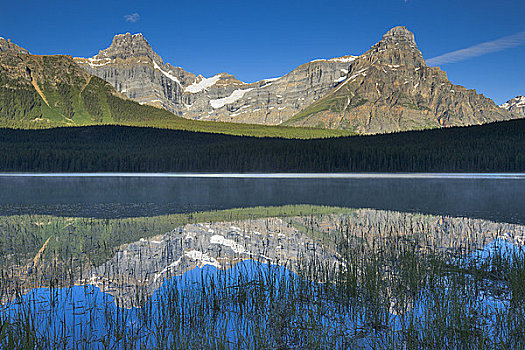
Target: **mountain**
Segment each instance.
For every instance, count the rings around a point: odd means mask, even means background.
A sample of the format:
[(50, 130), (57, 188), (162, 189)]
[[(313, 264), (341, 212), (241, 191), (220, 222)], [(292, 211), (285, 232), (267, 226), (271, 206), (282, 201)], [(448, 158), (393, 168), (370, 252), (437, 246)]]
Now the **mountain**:
[[(224, 72), (209, 78), (193, 74), (164, 62), (141, 34), (122, 34), (115, 36), (111, 45), (91, 58), (74, 58), (62, 55), (44, 56), (35, 55), (5, 39), (0, 38), (0, 126), (35, 128), (74, 125), (112, 124), (149, 126), (198, 131), (229, 133), (237, 135), (295, 137), (304, 138), (347, 135), (355, 133), (367, 134), (440, 127), (479, 124), (521, 117), (516, 113), (523, 104), (519, 100), (514, 107), (500, 108), (491, 100), (471, 90), (452, 84), (438, 67), (428, 67), (416, 45), (413, 34), (404, 27), (395, 27), (385, 34), (382, 40), (360, 57), (350, 56), (312, 61), (304, 64), (282, 77), (262, 80), (254, 83), (245, 83)], [(216, 123), (211, 121), (236, 122), (232, 123)], [(302, 125), (311, 129), (297, 129)]]
[(0, 41), (1, 50), (0, 55), (0, 124), (4, 126), (37, 128), (55, 126), (78, 125), (123, 122), (131, 118), (136, 119), (144, 118), (148, 116), (154, 117), (158, 113), (152, 110), (137, 109), (140, 105), (127, 99), (122, 95), (116, 92), (111, 85), (101, 79), (91, 75), (77, 65), (70, 56), (56, 55), (46, 56), (30, 55), (28, 51), (6, 41)]
[(164, 108), (184, 118), (275, 125), (285, 121), (327, 93), (346, 77), (348, 65), (356, 57), (348, 56), (326, 60), (316, 60), (302, 65), (283, 77), (262, 80), (254, 83), (245, 83), (226, 73), (221, 73), (209, 78), (187, 72), (181, 68), (166, 64), (153, 50), (142, 34), (117, 34), (109, 47), (91, 58), (75, 58), (76, 62), (88, 72), (109, 82), (118, 91), (138, 102)]
[(262, 80), (254, 83), (245, 83), (226, 73), (221, 73), (209, 78), (187, 72), (183, 69), (164, 63), (141, 34), (120, 34), (115, 36), (110, 46), (92, 58), (75, 58), (76, 62), (90, 73), (107, 81), (118, 91), (137, 102), (164, 108), (184, 118), (259, 124), (301, 126), (349, 130), (353, 132), (366, 134), (442, 127), (480, 124), (520, 117), (514, 113), (500, 108), (491, 100), (476, 92), (451, 83), (444, 72), (437, 67), (428, 67), (416, 44), (413, 34), (404, 27), (395, 27), (383, 36), (382, 40), (360, 57), (348, 56), (325, 60), (316, 60), (304, 64), (282, 77)]
[(521, 115), (521, 116), (525, 117), (525, 96), (518, 96), (514, 98), (499, 106), (502, 108)]
[[(39, 129), (61, 126), (78, 126), (108, 124), (155, 127), (246, 136), (267, 136), (291, 138), (312, 138), (350, 135), (349, 131), (320, 129), (226, 123), (192, 120), (180, 117), (164, 109), (137, 103), (118, 92), (106, 81), (90, 74), (84, 69), (77, 65), (71, 56), (57, 55), (42, 56), (32, 55), (26, 50), (4, 39), (0, 39), (0, 127)], [(120, 51), (114, 52), (108, 51), (107, 56), (124, 60), (129, 53)], [(141, 51), (144, 47), (134, 46), (132, 54), (139, 52), (144, 55), (157, 56), (151, 51)]]
[(481, 124), (501, 120), (507, 120), (518, 116), (500, 108), (490, 99), (474, 91), (451, 83), (440, 68), (427, 66), (421, 52), (417, 47), (413, 34), (404, 27), (395, 27), (386, 33), (380, 41), (364, 54), (355, 59), (350, 65), (347, 79), (321, 99), (306, 108), (287, 121), (287, 125), (350, 129), (360, 133), (367, 134), (420, 129)]

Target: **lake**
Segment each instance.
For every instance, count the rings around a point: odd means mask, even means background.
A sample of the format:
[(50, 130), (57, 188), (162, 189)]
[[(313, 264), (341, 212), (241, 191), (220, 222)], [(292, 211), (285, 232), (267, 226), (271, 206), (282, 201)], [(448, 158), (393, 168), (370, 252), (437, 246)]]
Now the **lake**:
[(525, 256), (523, 248), (525, 241), (525, 174), (7, 174), (0, 174), (0, 347), (27, 347), (39, 343), (45, 348), (256, 348), (441, 348), (502, 347), (519, 348), (525, 345)]
[(63, 215), (104, 217), (125, 216), (146, 216), (195, 211), (261, 206), (274, 206), (294, 204), (306, 204), (405, 211), (458, 216), (471, 216), (502, 221), (523, 223), (525, 219), (525, 206), (521, 205), (525, 194), (525, 175), (521, 174), (338, 174), (331, 175), (315, 174), (228, 174), (181, 174), (177, 175), (151, 174), (82, 174), (76, 175), (22, 174), (0, 175), (0, 204), (4, 213), (21, 212), (31, 212)]

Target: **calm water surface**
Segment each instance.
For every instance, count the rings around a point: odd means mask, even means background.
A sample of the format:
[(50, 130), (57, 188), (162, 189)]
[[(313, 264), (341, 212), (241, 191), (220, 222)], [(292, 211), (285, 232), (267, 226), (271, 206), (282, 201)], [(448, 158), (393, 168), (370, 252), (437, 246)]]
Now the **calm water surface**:
[(525, 174), (519, 174), (275, 174), (271, 175), (263, 174), (89, 174), (78, 175), (48, 174), (0, 174), (0, 214), (31, 213), (77, 216), (112, 217), (137, 216), (148, 216), (172, 213), (259, 206), (277, 206), (291, 204), (307, 204), (361, 208), (369, 208), (445, 215), (474, 217), (506, 222), (525, 223)]

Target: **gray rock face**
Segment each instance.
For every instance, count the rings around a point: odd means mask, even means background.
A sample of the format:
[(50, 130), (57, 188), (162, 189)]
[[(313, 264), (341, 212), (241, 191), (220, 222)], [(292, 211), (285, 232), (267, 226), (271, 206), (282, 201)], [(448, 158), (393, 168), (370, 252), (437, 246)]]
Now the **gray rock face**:
[(279, 124), (288, 119), (304, 108), (323, 96), (345, 79), (349, 65), (355, 57), (349, 56), (326, 60), (317, 60), (304, 64), (283, 77), (263, 80), (250, 84), (239, 81), (233, 75), (222, 73), (209, 78), (187, 72), (181, 68), (165, 64), (141, 34), (132, 35), (128, 33), (115, 36), (110, 47), (91, 58), (75, 58), (76, 62), (90, 73), (107, 81), (115, 87), (117, 91), (138, 102), (164, 108), (180, 116), (193, 119), (270, 124)]
[(525, 96), (518, 96), (514, 98), (499, 106), (502, 108), (521, 115), (525, 117)]
[(354, 59), (353, 55), (344, 57), (326, 60), (316, 60), (302, 65), (286, 75), (279, 78), (260, 81), (246, 86), (243, 98), (231, 102), (226, 99), (227, 104), (212, 111), (206, 119), (226, 121), (232, 121), (261, 124), (276, 125), (286, 121), (301, 110), (324, 96), (346, 78), (349, 63)]
[(7, 40), (1, 37), (0, 38), (0, 53), (4, 52), (8, 52), (18, 54), (29, 54), (28, 50), (24, 49), (13, 43), (8, 39)]
[(109, 48), (100, 51), (96, 57), (99, 59), (108, 58), (113, 60), (118, 58), (125, 60), (134, 57), (146, 57), (154, 60), (158, 62), (162, 62), (161, 58), (155, 53), (141, 33), (132, 35), (127, 33), (125, 34), (120, 34), (115, 36)]
[(414, 34), (408, 30), (405, 26), (396, 26), (388, 31), (383, 37), (380, 43), (383, 44), (395, 43), (404, 42), (415, 47), (416, 45)]
[(101, 51), (95, 56), (89, 59), (75, 58), (76, 62), (88, 72), (105, 80), (115, 87), (115, 89), (130, 98), (140, 103), (147, 103), (159, 107), (163, 107), (173, 112), (177, 112), (184, 108), (184, 102), (181, 84), (194, 80), (196, 76), (181, 69), (164, 64), (162, 60), (154, 51), (141, 34), (132, 35), (128, 33), (115, 36), (110, 47)]

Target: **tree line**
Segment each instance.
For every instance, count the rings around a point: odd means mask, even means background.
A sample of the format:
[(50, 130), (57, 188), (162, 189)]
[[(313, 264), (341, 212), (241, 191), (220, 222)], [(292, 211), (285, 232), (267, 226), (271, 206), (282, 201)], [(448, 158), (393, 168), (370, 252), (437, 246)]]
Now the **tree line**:
[(45, 172), (186, 172), (194, 171), (205, 172), (520, 172), (525, 171), (525, 120), (515, 120), (478, 126), (462, 127), (367, 136), (358, 136), (304, 140), (246, 137), (207, 133), (138, 127), (114, 126), (94, 126), (31, 130), (0, 129), (0, 171)]

